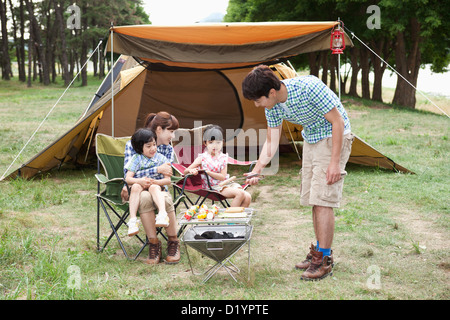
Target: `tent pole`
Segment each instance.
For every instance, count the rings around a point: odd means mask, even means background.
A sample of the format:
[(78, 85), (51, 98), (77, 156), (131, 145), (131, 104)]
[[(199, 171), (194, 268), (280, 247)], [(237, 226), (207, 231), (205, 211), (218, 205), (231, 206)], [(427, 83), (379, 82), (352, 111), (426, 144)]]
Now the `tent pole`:
[(114, 79), (113, 57), (113, 53), (114, 49), (113, 44), (113, 23), (111, 22), (111, 68), (111, 119), (112, 123), (111, 132), (112, 137), (114, 137), (114, 91), (113, 83)]
[(339, 100), (341, 100), (341, 82), (340, 65), (340, 54), (338, 54), (338, 86)]

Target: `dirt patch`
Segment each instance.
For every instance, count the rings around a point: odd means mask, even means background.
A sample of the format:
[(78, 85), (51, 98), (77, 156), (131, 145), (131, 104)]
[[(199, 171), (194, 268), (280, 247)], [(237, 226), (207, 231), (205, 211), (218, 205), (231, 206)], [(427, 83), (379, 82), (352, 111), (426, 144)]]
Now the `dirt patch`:
[(437, 227), (435, 222), (429, 220), (425, 220), (421, 218), (414, 215), (415, 214), (410, 212), (406, 214), (402, 214), (397, 216), (396, 220), (399, 221), (400, 226), (407, 229), (411, 235), (411, 240), (417, 242), (424, 248), (431, 250), (439, 250), (443, 248), (450, 248), (450, 241), (447, 234), (446, 234)]

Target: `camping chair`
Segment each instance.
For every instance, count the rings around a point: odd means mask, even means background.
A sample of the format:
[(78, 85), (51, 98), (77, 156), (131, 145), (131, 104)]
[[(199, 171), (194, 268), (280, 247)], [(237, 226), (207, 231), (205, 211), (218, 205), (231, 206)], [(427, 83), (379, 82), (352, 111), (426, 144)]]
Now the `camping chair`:
[[(97, 173), (95, 176), (98, 182), (97, 185), (97, 248), (99, 252), (104, 250), (113, 236), (115, 236), (123, 252), (128, 259), (130, 258), (118, 232), (121, 226), (126, 223), (129, 213), (129, 209), (128, 202), (122, 202), (121, 194), (124, 184), (124, 156), (125, 146), (130, 137), (124, 137), (116, 138), (102, 134), (96, 134)], [(100, 246), (100, 212), (103, 211), (112, 231), (102, 246)], [(142, 245), (141, 249), (134, 258), (135, 260), (148, 242), (137, 235), (135, 237)], [(100, 173), (103, 166), (104, 174)], [(99, 190), (104, 186), (103, 191)]]
[[(201, 174), (204, 173), (201, 169), (198, 175), (184, 175), (184, 170), (192, 164), (199, 154), (203, 152), (205, 148), (202, 142), (203, 133), (210, 125), (190, 129), (177, 129), (176, 134), (183, 137), (183, 141), (174, 145), (175, 161), (172, 165), (175, 172), (180, 179), (172, 184), (174, 194), (174, 198), (185, 196), (182, 202), (184, 203), (187, 209), (193, 205), (202, 205), (208, 198), (212, 203), (219, 202), (225, 208), (230, 206), (226, 198), (218, 192), (212, 189), (210, 183), (208, 175), (206, 175), (209, 188), (203, 188)], [(228, 164), (250, 166), (250, 171), (255, 162), (249, 161), (240, 161), (228, 156)], [(242, 186), (244, 190), (250, 185), (244, 184)], [(188, 195), (189, 193), (193, 197), (197, 197), (193, 201)], [(188, 140), (187, 144), (184, 140)]]
[[(98, 171), (95, 176), (98, 182), (97, 193), (97, 248), (100, 252), (104, 250), (111, 239), (115, 236), (125, 256), (129, 259), (129, 255), (119, 234), (120, 227), (124, 224), (126, 225), (126, 220), (129, 215), (129, 209), (128, 202), (123, 202), (121, 196), (121, 192), (125, 184), (123, 166), (124, 168), (124, 156), (125, 146), (130, 137), (124, 137), (116, 138), (102, 134), (96, 134), (96, 148)], [(100, 214), (101, 210), (105, 214), (112, 231), (102, 246), (100, 248)], [(148, 238), (144, 240), (136, 234), (133, 238), (137, 239), (141, 246), (140, 249), (134, 258), (135, 261), (148, 243)], [(167, 237), (162, 233), (163, 228), (157, 228), (157, 235), (161, 234), (166, 241)], [(102, 185), (104, 186), (103, 192), (100, 190)], [(104, 174), (100, 173), (103, 166)]]

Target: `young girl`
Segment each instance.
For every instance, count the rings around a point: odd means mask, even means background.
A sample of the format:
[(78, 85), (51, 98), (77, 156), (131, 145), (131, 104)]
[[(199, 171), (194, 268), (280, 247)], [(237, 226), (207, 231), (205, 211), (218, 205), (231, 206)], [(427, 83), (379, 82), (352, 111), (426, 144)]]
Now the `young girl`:
[(170, 184), (170, 177), (157, 173), (149, 175), (147, 169), (156, 167), (168, 162), (164, 156), (157, 152), (156, 137), (152, 131), (145, 128), (137, 130), (131, 138), (131, 143), (133, 148), (136, 152), (124, 167), (127, 171), (125, 180), (131, 189), (129, 200), (130, 219), (128, 223), (128, 236), (136, 235), (139, 231), (137, 216), (140, 195), (143, 190), (148, 190), (152, 196), (159, 212), (156, 218), (156, 227), (167, 227), (169, 224), (169, 219), (166, 211), (164, 195), (161, 190), (166, 190), (164, 186)]
[[(184, 174), (191, 174), (198, 175), (198, 169), (206, 170), (204, 171), (209, 177), (209, 181), (212, 189), (218, 191), (226, 198), (233, 198), (231, 205), (233, 207), (249, 207), (251, 200), (251, 195), (247, 192), (237, 183), (232, 183), (233, 178), (229, 178), (227, 171), (227, 166), (228, 154), (222, 153), (223, 141), (223, 132), (222, 128), (216, 125), (214, 125), (204, 131), (203, 142), (206, 147), (206, 151), (198, 156), (194, 161), (184, 172)], [(203, 188), (209, 188), (207, 178), (203, 173), (202, 178)]]

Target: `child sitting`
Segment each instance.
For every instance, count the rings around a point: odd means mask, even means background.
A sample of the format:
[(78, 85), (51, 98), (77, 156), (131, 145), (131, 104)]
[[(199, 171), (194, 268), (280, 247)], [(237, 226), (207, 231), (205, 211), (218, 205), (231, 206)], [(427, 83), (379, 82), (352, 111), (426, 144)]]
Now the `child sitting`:
[(133, 148), (136, 152), (129, 161), (124, 165), (127, 170), (125, 181), (132, 188), (129, 196), (129, 201), (130, 219), (128, 223), (128, 236), (136, 235), (139, 231), (137, 216), (141, 191), (148, 190), (152, 197), (157, 207), (159, 212), (156, 218), (156, 227), (167, 227), (169, 224), (169, 218), (166, 211), (164, 196), (162, 192), (165, 188), (164, 186), (170, 184), (170, 177), (157, 173), (151, 176), (146, 176), (141, 172), (152, 167), (157, 167), (169, 161), (164, 156), (157, 152), (156, 137), (152, 131), (145, 128), (137, 130), (131, 138), (131, 143)]
[[(206, 171), (205, 172), (208, 176), (211, 188), (216, 191), (220, 192), (225, 198), (233, 198), (231, 205), (233, 207), (249, 207), (251, 200), (251, 195), (247, 192), (237, 183), (233, 183), (232, 181), (234, 177), (230, 178), (227, 172), (228, 154), (222, 153), (223, 141), (223, 131), (221, 127), (216, 125), (214, 125), (205, 130), (203, 137), (203, 142), (206, 147), (206, 151), (198, 156), (194, 161), (183, 173), (197, 175), (199, 168)], [(202, 188), (209, 189), (208, 181), (206, 176), (202, 173)]]

